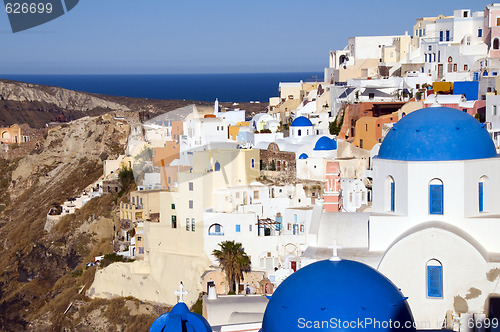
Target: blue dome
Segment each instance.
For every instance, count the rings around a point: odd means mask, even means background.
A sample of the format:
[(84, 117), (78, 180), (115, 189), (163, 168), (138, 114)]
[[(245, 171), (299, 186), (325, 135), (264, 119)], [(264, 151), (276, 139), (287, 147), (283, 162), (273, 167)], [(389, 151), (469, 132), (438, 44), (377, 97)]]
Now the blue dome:
[(496, 151), (493, 141), (484, 126), (471, 116), (464, 112), (455, 109), (443, 107), (431, 107), (415, 111), (409, 114), (396, 123), (386, 136), (380, 148), (378, 157), (383, 159), (413, 161), (433, 161), (478, 159), (496, 157)]
[(294, 127), (300, 127), (313, 126), (312, 122), (307, 118), (303, 116), (299, 116), (301, 117), (298, 117), (292, 122), (291, 126)]
[(321, 150), (335, 150), (337, 149), (337, 145), (336, 141), (325, 136), (323, 136), (317, 141), (315, 145), (314, 150), (318, 151)]
[(162, 331), (167, 332), (185, 332), (212, 332), (212, 329), (204, 317), (203, 317), (198, 314), (190, 312), (185, 303), (179, 302), (174, 306), (170, 312), (163, 314), (154, 321), (149, 330), (149, 332), (158, 332)]
[(308, 159), (309, 158), (307, 154), (306, 153), (302, 153), (299, 157), (298, 159)]
[[(398, 330), (415, 331), (412, 324), (410, 328), (404, 328), (413, 322), (413, 318), (406, 300), (395, 286), (384, 276), (370, 267), (361, 263), (348, 260), (334, 261), (325, 260), (311, 264), (297, 271), (283, 281), (272, 296), (266, 308), (263, 319), (262, 332), (287, 331), (303, 331), (307, 329), (323, 330), (336, 329), (343, 331), (354, 330), (353, 326), (348, 327), (342, 324), (361, 321), (366, 322), (372, 321), (385, 322), (392, 321), (392, 328), (385, 328), (376, 330), (394, 331)], [(362, 327), (358, 325), (354, 327), (366, 331), (375, 330), (377, 326), (367, 324)], [(315, 321), (322, 325), (324, 321), (328, 321), (329, 327), (322, 326), (315, 328)]]

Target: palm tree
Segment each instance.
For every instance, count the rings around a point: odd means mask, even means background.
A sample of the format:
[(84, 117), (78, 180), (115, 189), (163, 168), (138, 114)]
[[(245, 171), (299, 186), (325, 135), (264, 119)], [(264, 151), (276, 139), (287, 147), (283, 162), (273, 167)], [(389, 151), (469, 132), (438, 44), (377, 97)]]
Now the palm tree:
[(243, 279), (243, 272), (250, 271), (250, 259), (244, 251), (241, 243), (237, 243), (234, 241), (224, 241), (219, 244), (221, 250), (214, 249), (212, 253), (217, 259), (222, 270), (226, 273), (226, 277), (230, 287), (230, 292), (235, 292), (235, 283)]

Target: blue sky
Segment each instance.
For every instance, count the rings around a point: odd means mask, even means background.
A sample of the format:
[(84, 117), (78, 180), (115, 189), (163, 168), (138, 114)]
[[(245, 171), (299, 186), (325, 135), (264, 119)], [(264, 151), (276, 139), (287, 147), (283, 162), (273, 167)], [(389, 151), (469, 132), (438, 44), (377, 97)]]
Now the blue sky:
[(289, 72), (320, 71), (328, 64), (328, 50), (344, 49), (349, 36), (404, 34), (405, 30), (410, 33), (416, 18), (441, 14), (452, 15), (454, 9), (469, 9), (480, 12), (492, 1), (476, 0), (472, 1), (456, 0), (421, 0), (413, 3), (399, 0), (352, 0), (348, 1), (330, 0), (298, 1), (294, 0), (240, 1), (215, 0), (211, 1), (186, 0), (180, 1), (156, 0), (82, 0), (75, 8), (66, 14), (41, 26), (26, 31), (12, 34), (5, 10), (0, 12), (0, 74), (40, 74), (97, 74), (202, 73)]

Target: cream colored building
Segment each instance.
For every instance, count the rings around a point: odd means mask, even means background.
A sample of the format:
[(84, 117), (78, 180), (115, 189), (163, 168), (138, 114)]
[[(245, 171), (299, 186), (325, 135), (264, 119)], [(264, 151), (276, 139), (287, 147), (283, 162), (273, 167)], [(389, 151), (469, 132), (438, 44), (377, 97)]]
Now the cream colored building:
[(248, 185), (260, 176), (259, 166), (260, 162), (258, 150), (233, 149), (235, 150), (214, 150), (193, 152), (193, 169), (178, 173), (178, 186), (176, 190), (159, 192), (160, 210), (160, 223), (144, 222), (144, 260), (131, 263), (115, 263), (104, 269), (97, 271), (94, 283), (88, 293), (91, 296), (101, 297), (124, 296), (133, 296), (139, 299), (174, 304), (177, 300), (172, 291), (182, 281), (189, 293), (186, 297), (186, 303), (194, 303), (202, 289), (201, 277), (206, 270), (210, 269), (211, 263), (204, 250), (203, 213), (214, 205), (212, 192), (216, 189), (236, 185)]

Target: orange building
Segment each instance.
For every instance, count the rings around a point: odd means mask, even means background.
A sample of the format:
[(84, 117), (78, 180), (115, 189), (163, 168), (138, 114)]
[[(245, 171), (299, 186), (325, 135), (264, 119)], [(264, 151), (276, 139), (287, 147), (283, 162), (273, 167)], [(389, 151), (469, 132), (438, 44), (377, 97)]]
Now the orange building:
[(183, 135), (183, 121), (172, 121), (172, 139), (178, 143), (180, 139), (180, 136)]
[(237, 125), (231, 126), (230, 124), (228, 127), (228, 138), (231, 140), (237, 141), (238, 139), (239, 131), (241, 127), (248, 127), (250, 126), (250, 122), (239, 122), (235, 124)]
[(1, 143), (6, 144), (8, 144), (21, 143), (23, 138), (21, 135), (21, 129), (19, 125), (15, 124), (11, 126), (6, 128), (0, 128), (0, 139)]
[(164, 147), (153, 147), (153, 165), (157, 167), (161, 167), (170, 164), (174, 160), (179, 158), (179, 143), (175, 141), (168, 141), (164, 143)]
[(355, 132), (356, 134), (353, 143), (356, 146), (367, 150), (371, 150), (375, 144), (381, 142), (384, 136), (383, 129), (383, 125), (387, 123), (394, 123), (399, 120), (398, 111), (390, 114), (378, 117), (363, 117), (356, 121), (355, 128)]

